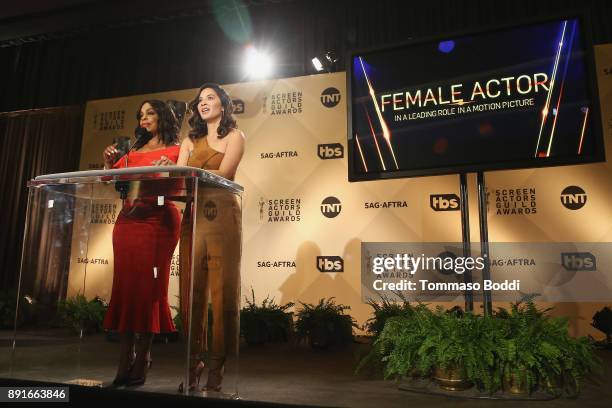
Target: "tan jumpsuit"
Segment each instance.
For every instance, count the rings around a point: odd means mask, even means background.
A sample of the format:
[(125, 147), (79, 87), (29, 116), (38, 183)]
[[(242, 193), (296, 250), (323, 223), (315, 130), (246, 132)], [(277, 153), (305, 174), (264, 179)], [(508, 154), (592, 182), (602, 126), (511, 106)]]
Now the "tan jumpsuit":
[[(240, 202), (237, 196), (223, 188), (208, 186), (203, 188), (199, 185), (197, 195), (199, 205), (196, 217), (196, 228), (198, 232), (194, 238), (193, 296), (192, 327), (190, 332), (191, 348), (190, 355), (201, 357), (204, 352), (222, 358), (238, 355), (239, 323), (241, 237), (241, 221)], [(181, 310), (184, 322), (188, 322), (189, 310), (189, 290), (191, 237), (193, 222), (192, 218), (191, 203), (187, 203), (182, 222), (180, 245), (180, 272)], [(193, 140), (194, 148), (186, 165), (207, 170), (218, 170), (224, 154), (213, 149), (207, 144), (207, 137)], [(209, 299), (212, 304), (212, 344), (208, 344), (208, 315)]]

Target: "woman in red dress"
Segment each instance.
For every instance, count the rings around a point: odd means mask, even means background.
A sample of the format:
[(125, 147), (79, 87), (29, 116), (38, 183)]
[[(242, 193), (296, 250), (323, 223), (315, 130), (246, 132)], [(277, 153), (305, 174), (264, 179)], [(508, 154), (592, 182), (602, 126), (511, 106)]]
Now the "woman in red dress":
[[(118, 371), (112, 385), (140, 385), (145, 383), (147, 371), (151, 364), (150, 351), (154, 333), (175, 331), (168, 303), (168, 288), (171, 259), (179, 238), (180, 220), (179, 212), (174, 204), (166, 198), (160, 206), (157, 197), (164, 194), (158, 191), (147, 194), (146, 182), (141, 182), (137, 198), (124, 200), (124, 205), (116, 220), (113, 232), (114, 276), (110, 304), (104, 320), (104, 329), (119, 331), (121, 347)], [(117, 168), (175, 164), (179, 155), (178, 134), (179, 127), (175, 115), (163, 101), (149, 100), (142, 103), (137, 115), (140, 127), (146, 129), (150, 138), (139, 138), (130, 152), (116, 160), (119, 155), (116, 144), (107, 147), (104, 151), (105, 168)]]

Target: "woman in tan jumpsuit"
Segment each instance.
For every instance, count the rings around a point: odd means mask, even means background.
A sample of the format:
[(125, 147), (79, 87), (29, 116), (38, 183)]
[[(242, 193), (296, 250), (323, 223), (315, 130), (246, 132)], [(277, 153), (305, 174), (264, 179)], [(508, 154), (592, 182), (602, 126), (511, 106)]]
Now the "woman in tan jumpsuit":
[[(193, 254), (193, 302), (189, 301), (191, 235), (193, 223), (191, 203), (187, 203), (183, 218), (180, 245), (181, 310), (184, 322), (188, 322), (190, 302), (193, 306), (191, 313), (189, 391), (196, 390), (205, 365), (202, 356), (208, 354), (208, 378), (205, 390), (220, 391), (226, 357), (238, 354), (241, 232), (240, 202), (234, 194), (222, 188), (207, 187), (198, 189), (197, 193), (202, 209), (195, 217), (198, 235), (194, 237)], [(234, 179), (236, 171), (244, 152), (244, 134), (236, 128), (236, 122), (232, 116), (233, 106), (228, 94), (217, 84), (208, 83), (203, 85), (189, 105), (192, 115), (189, 121), (191, 132), (182, 142), (177, 165), (185, 165), (204, 169), (230, 180)], [(207, 342), (209, 292), (212, 305), (213, 321), (211, 345)], [(183, 389), (182, 383), (178, 391)]]

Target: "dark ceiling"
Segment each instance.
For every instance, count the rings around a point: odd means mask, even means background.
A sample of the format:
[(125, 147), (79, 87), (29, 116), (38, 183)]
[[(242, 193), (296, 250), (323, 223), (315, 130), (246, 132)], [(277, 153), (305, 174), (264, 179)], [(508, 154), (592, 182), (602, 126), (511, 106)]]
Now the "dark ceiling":
[[(335, 51), (339, 59), (336, 69), (343, 69), (347, 51), (381, 46), (408, 40), (451, 33), (476, 31), (488, 27), (513, 24), (526, 20), (547, 18), (581, 9), (591, 20), (590, 26), (595, 44), (612, 43), (612, 0), (263, 0), (11, 0), (14, 4), (3, 6), (0, 15), (0, 112), (67, 105), (80, 105), (89, 100), (197, 87), (205, 80), (228, 84), (246, 80), (241, 62), (245, 43), (275, 51), (276, 67), (272, 79), (314, 74), (311, 58), (330, 50)], [(242, 19), (246, 15), (249, 22), (248, 31)], [(235, 33), (245, 34), (245, 38), (235, 39)]]
[[(43, 40), (65, 37), (94, 30), (99, 30), (190, 17), (209, 13), (209, 0), (203, 0), (122, 0), (56, 0), (52, 1), (38, 0), (26, 0), (13, 3), (0, 9), (0, 47), (4, 47)], [(239, 2), (250, 6), (271, 3), (286, 3), (290, 0), (251, 0)], [(231, 6), (233, 0), (226, 0), (227, 5)]]

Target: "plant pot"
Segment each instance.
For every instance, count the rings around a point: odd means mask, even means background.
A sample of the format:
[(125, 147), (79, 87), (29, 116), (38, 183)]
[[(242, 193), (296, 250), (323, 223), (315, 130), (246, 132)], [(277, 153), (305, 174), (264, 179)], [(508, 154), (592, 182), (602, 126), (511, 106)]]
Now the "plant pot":
[(423, 374), (420, 370), (416, 368), (413, 368), (409, 370), (401, 377), (404, 381), (409, 383), (422, 380), (426, 380), (429, 381), (429, 376)]
[(328, 327), (324, 325), (316, 325), (312, 330), (309, 336), (309, 342), (311, 347), (317, 349), (326, 349), (332, 345), (333, 341), (333, 337)]
[(293, 323), (292, 317), (292, 313), (287, 313), (283, 312), (281, 315), (277, 315), (271, 321), (268, 327), (268, 342), (285, 342), (289, 341), (292, 337)]
[(556, 394), (560, 393), (563, 389), (564, 386), (563, 375), (555, 375), (544, 380), (541, 379), (538, 381), (540, 389)]
[(268, 332), (266, 327), (263, 322), (255, 322), (257, 323), (247, 325), (247, 329), (245, 335), (245, 340), (248, 345), (261, 345), (266, 343), (268, 336)]
[(529, 394), (530, 390), (528, 386), (527, 375), (526, 369), (518, 369), (511, 372), (509, 376), (504, 376), (502, 386), (503, 390), (508, 393), (517, 395), (522, 394)]
[(438, 366), (434, 369), (433, 379), (442, 389), (452, 391), (461, 391), (470, 388), (473, 384), (467, 378), (465, 368), (461, 365), (450, 365), (444, 369)]

